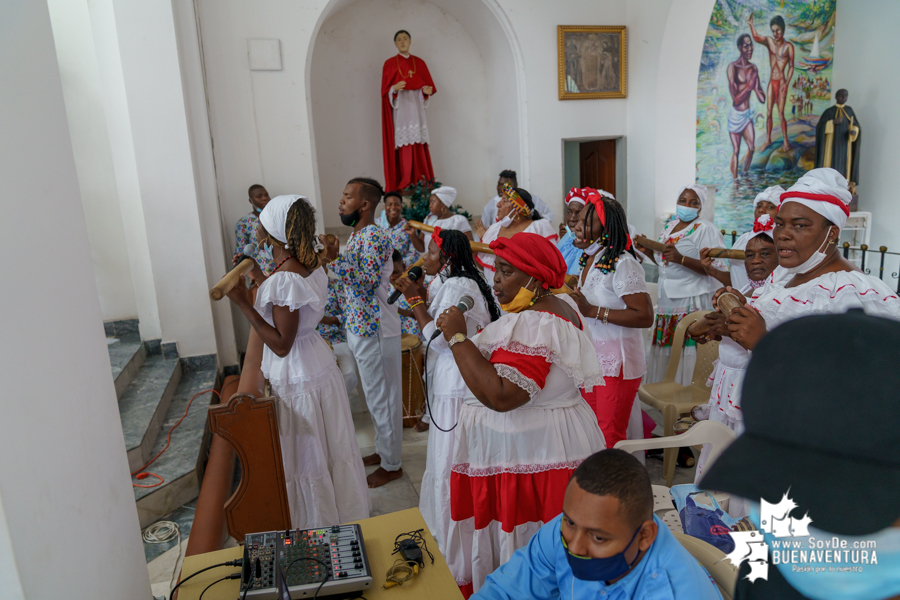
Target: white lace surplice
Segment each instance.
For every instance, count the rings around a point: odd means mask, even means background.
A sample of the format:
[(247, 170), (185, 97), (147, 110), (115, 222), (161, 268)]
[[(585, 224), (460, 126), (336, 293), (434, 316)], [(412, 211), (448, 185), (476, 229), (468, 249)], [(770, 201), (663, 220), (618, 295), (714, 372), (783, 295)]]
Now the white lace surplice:
[[(624, 327), (612, 324), (603, 325), (601, 319), (586, 319), (586, 323), (592, 334), (594, 347), (605, 377), (617, 377), (621, 368), (623, 379), (628, 380), (642, 377), (646, 371), (646, 363), (643, 345), (643, 329)], [(624, 252), (620, 255), (614, 272), (605, 274), (593, 265), (582, 286), (582, 291), (587, 300), (593, 305), (618, 310), (627, 308), (623, 296), (648, 292), (645, 280), (645, 273), (640, 263), (629, 252)]]
[(421, 90), (401, 90), (395, 94), (391, 94), (391, 106), (393, 107), (395, 148), (413, 144), (429, 144), (428, 130), (425, 115), (425, 109), (428, 105), (430, 97), (426, 98)]

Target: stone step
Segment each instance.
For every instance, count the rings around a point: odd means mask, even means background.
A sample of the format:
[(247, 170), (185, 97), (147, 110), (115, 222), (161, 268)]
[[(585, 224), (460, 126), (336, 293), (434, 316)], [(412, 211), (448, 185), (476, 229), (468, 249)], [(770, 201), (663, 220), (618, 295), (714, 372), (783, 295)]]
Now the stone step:
[(137, 335), (128, 335), (117, 338), (108, 338), (108, 347), (112, 376), (114, 380), (117, 398), (121, 399), (127, 388), (144, 363), (147, 356), (147, 349), (143, 343)]
[[(146, 471), (157, 474), (164, 479), (164, 484), (151, 488), (133, 487), (141, 528), (145, 527), (193, 499), (199, 494), (203, 463), (206, 456), (209, 437), (206, 433), (207, 410), (215, 395), (210, 392), (196, 397), (191, 405), (187, 415), (172, 435), (169, 447)], [(151, 458), (163, 449), (166, 443), (168, 431), (181, 419), (192, 396), (201, 391), (213, 388), (216, 382), (216, 369), (196, 370), (185, 369), (164, 419), (162, 428), (149, 453)], [(159, 482), (154, 476), (141, 480), (133, 479), (134, 484), (149, 485)]]
[(154, 355), (146, 358), (143, 365), (125, 391), (119, 402), (120, 415), (127, 453), (130, 472), (138, 469), (151, 458), (151, 449), (156, 441), (177, 386), (182, 376), (182, 368), (178, 359), (166, 359), (161, 355)]

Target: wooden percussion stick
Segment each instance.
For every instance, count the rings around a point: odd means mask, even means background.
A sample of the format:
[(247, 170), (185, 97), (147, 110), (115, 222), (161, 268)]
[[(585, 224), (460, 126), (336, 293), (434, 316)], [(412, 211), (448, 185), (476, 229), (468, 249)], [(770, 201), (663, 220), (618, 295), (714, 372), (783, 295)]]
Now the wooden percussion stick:
[[(481, 252), (490, 254), (494, 254), (494, 251), (490, 249), (489, 245), (474, 241), (470, 241), (470, 248), (475, 252)], [(434, 227), (425, 224), (417, 221), (408, 221), (408, 224), (415, 229), (428, 233), (433, 233)]]
[(240, 278), (252, 270), (255, 262), (249, 258), (244, 258), (241, 262), (224, 276), (209, 292), (210, 299), (217, 301), (224, 297), (227, 292), (234, 288)]
[(664, 252), (668, 246), (660, 242), (652, 240), (643, 236), (637, 235), (639, 236), (635, 236), (633, 241), (637, 244), (643, 247), (659, 252)]
[(717, 258), (741, 260), (745, 260), (745, 253), (743, 250), (718, 248), (711, 248), (708, 255), (712, 258)]
[[(726, 318), (736, 309), (742, 305), (739, 299), (736, 295), (729, 292), (725, 292), (718, 297), (717, 304), (719, 310)], [(688, 333), (694, 336), (699, 336), (705, 334), (709, 329), (709, 325), (705, 318), (696, 321), (688, 327)]]

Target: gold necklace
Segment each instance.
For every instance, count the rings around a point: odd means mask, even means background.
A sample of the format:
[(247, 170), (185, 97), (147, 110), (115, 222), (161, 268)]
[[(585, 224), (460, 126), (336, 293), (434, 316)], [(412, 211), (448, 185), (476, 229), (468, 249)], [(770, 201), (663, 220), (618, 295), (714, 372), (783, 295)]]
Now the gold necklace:
[(410, 53), (409, 57), (412, 61), (413, 65), (413, 70), (408, 71), (408, 75), (405, 77), (400, 69), (399, 60), (399, 55), (395, 57), (395, 61), (397, 65), (398, 72), (401, 78), (405, 79), (410, 78), (417, 73), (417, 68), (414, 56), (413, 57)]

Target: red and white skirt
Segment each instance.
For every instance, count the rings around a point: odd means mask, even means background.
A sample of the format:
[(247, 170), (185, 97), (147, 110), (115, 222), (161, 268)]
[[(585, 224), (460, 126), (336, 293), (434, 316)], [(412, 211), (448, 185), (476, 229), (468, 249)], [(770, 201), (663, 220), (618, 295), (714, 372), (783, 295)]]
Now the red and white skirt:
[(464, 404), (460, 412), (451, 477), (451, 524), (446, 546), (446, 559), (465, 597), (477, 592), (489, 574), (510, 559), (515, 550), (526, 545), (534, 533), (545, 523), (561, 513), (566, 487), (573, 471), (588, 456), (606, 447), (594, 413), (584, 401), (579, 399), (578, 403), (563, 407), (520, 408), (506, 413), (495, 412), (479, 404)]

